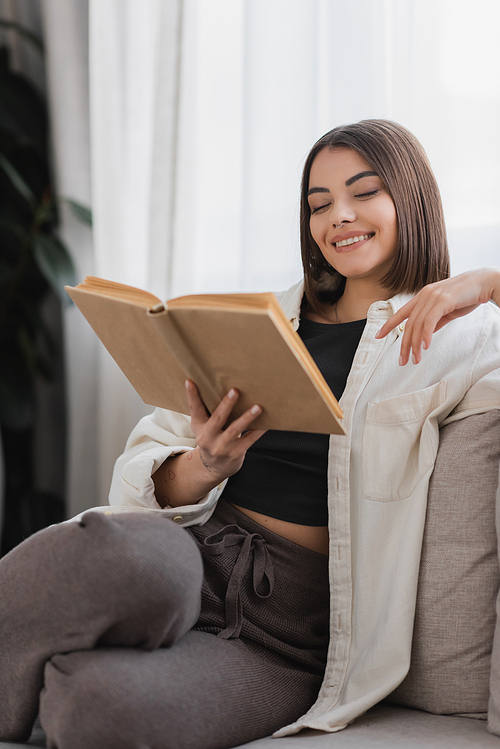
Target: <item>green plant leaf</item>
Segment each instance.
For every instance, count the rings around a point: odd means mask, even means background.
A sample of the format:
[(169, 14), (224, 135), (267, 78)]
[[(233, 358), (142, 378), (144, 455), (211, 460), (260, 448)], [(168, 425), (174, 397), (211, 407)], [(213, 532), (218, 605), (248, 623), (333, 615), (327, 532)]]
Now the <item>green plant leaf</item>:
[(34, 237), (33, 248), (34, 256), (38, 267), (40, 271), (59, 297), (64, 306), (70, 304), (70, 300), (67, 294), (64, 290), (64, 285), (75, 285), (76, 281), (76, 275), (74, 265), (70, 255), (65, 246), (57, 237), (39, 233)]
[(15, 22), (2, 19), (0, 19), (0, 27), (14, 30), (27, 40), (43, 55), (44, 51), (44, 46), (41, 38), (25, 27)]
[(19, 193), (28, 203), (33, 212), (35, 211), (38, 202), (34, 194), (21, 175), (8, 159), (0, 152), (0, 166), (3, 170), (13, 185)]
[(93, 222), (92, 216), (92, 212), (90, 208), (80, 203), (69, 198), (64, 197), (60, 199), (68, 204), (76, 217), (83, 223), (91, 227)]

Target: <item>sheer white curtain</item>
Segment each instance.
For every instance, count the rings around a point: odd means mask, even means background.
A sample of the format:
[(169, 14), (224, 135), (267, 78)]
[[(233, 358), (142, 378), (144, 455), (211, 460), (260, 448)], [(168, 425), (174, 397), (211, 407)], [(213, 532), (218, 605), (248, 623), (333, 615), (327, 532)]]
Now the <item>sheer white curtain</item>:
[(297, 212), (300, 167), (310, 146), (322, 134), (338, 124), (374, 117), (391, 118), (404, 124), (423, 141), (441, 187), (450, 237), (453, 273), (482, 264), (500, 263), (500, 184), (496, 176), (500, 158), (498, 123), (500, 115), (500, 47), (495, 41), (500, 31), (500, 4), (495, 0), (479, 0), (472, 5), (463, 0), (187, 0), (184, 51), (190, 56), (183, 70), (180, 140), (181, 164), (189, 147), (190, 169), (178, 169), (178, 204), (172, 285), (174, 291), (279, 288), (299, 277)]
[[(373, 117), (390, 117), (409, 127), (424, 143), (441, 186), (450, 235), (454, 273), (481, 264), (499, 264), (500, 231), (498, 170), (500, 157), (497, 124), (500, 113), (499, 55), (500, 5), (493, 0), (421, 0), (98, 0), (90, 0), (90, 82), (92, 198), (95, 220), (95, 273), (144, 287), (164, 297), (190, 292), (276, 289), (288, 286), (301, 276), (298, 243), (298, 200), (301, 165), (312, 142), (337, 124)], [(104, 502), (113, 462), (144, 406), (102, 349), (96, 371), (97, 412), (89, 463), (82, 446), (81, 465), (95, 474), (98, 459), (99, 487), (89, 503)], [(64, 0), (45, 0), (48, 6), (63, 8)]]
[[(92, 202), (94, 214), (95, 268), (96, 275), (151, 290), (163, 297), (167, 296), (174, 213), (174, 182), (176, 171), (181, 16), (181, 3), (177, 0), (90, 0), (90, 81)], [(123, 448), (130, 429), (151, 407), (145, 407), (107, 353), (99, 347), (99, 405), (96, 428), (99, 450), (99, 495), (101, 504), (105, 503), (114, 461)]]

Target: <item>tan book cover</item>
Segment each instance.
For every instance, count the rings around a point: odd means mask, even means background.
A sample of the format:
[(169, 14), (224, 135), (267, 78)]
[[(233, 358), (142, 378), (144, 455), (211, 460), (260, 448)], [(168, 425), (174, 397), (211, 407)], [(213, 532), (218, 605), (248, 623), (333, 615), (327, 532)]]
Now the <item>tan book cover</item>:
[(314, 432), (330, 434), (344, 434), (340, 406), (299, 336), (292, 328), (273, 293), (190, 295), (163, 302), (149, 292), (90, 276), (80, 285), (66, 290), (145, 403), (189, 415), (184, 383), (187, 377), (196, 383), (207, 408), (211, 413), (231, 387), (239, 389), (240, 397), (233, 413), (235, 419), (256, 402), (264, 410), (252, 425), (256, 428)]

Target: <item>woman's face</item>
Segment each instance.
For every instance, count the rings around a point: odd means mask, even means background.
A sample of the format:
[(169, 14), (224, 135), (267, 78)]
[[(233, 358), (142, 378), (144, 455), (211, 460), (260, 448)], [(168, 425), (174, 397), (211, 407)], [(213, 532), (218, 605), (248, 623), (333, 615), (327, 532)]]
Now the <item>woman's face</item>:
[[(398, 245), (398, 225), (396, 211), (393, 201), (385, 185), (369, 164), (357, 152), (347, 148), (325, 149), (314, 158), (310, 173), (308, 199), (311, 212), (310, 223), (311, 234), (325, 258), (335, 270), (348, 279), (365, 279), (377, 284), (391, 267)], [(342, 228), (335, 227), (342, 223)]]

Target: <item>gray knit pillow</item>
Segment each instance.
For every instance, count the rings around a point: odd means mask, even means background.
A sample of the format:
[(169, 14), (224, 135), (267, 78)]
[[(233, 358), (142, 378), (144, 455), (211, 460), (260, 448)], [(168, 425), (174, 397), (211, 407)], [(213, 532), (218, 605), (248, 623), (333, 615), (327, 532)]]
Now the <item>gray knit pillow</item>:
[[(491, 655), (496, 618), (495, 605), (500, 581), (495, 524), (495, 508), (500, 458), (500, 411), (494, 410), (484, 414), (474, 415), (448, 425), (441, 430), (438, 454), (428, 493), (428, 504), (419, 579), (411, 665), (407, 677), (389, 697), (389, 701), (439, 714), (467, 714), (473, 717), (487, 717)], [(500, 667), (500, 634), (499, 630), (497, 660)], [(500, 682), (499, 678), (498, 704), (500, 716)]]

